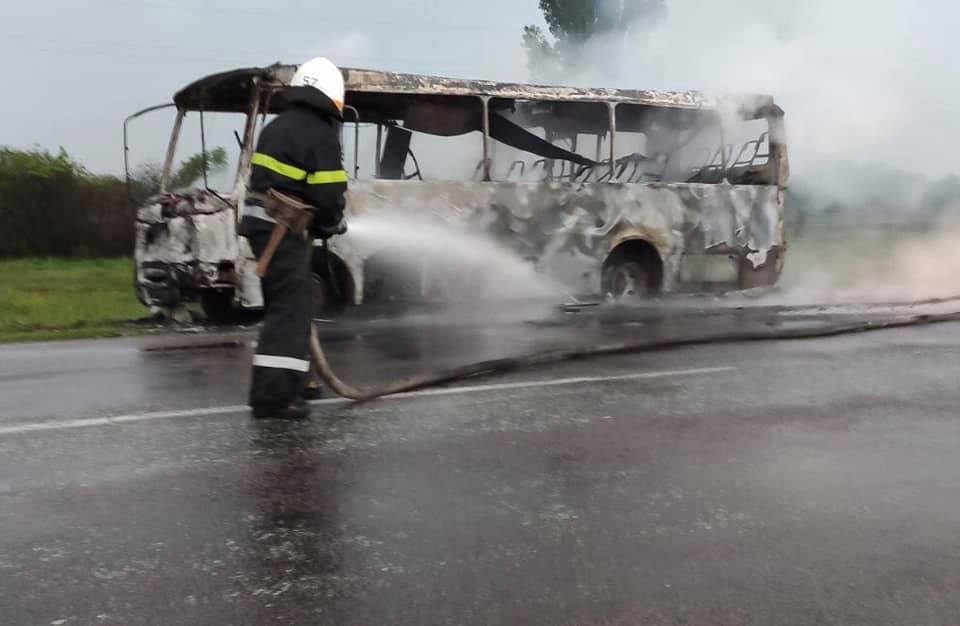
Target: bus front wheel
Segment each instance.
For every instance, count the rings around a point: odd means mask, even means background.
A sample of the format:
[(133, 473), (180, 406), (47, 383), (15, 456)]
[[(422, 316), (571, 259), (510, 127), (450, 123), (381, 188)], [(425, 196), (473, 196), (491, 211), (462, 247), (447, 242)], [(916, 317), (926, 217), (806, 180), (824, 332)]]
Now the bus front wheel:
[(201, 307), (208, 321), (214, 323), (227, 323), (232, 322), (236, 312), (234, 308), (234, 293), (232, 289), (206, 289), (200, 295), (200, 301)]
[(312, 299), (313, 316), (330, 317), (342, 312), (354, 300), (354, 283), (346, 264), (336, 255), (325, 248), (315, 247), (311, 261)]

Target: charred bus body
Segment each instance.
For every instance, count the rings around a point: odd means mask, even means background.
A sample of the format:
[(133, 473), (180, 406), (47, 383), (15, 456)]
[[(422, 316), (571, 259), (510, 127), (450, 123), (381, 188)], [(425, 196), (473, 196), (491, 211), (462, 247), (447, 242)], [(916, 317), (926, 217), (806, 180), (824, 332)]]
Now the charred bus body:
[[(347, 211), (348, 219), (375, 213), (446, 222), (487, 234), (578, 295), (615, 297), (663, 292), (725, 291), (771, 285), (778, 279), (784, 261), (783, 202), (789, 171), (782, 111), (769, 96), (713, 98), (694, 92), (595, 90), (459, 80), (345, 68), (347, 103), (344, 128), (345, 165), (351, 177)], [(260, 307), (261, 297), (248, 245), (236, 235), (237, 207), (243, 204), (256, 134), (268, 118), (283, 107), (282, 90), (296, 66), (276, 65), (208, 76), (182, 89), (174, 98), (177, 115), (161, 176), (161, 194), (148, 200), (137, 214), (136, 285), (141, 302), (152, 307), (172, 308), (196, 299), (214, 316), (234, 305)], [(388, 251), (365, 249), (346, 234), (317, 259), (318, 305), (337, 306), (391, 299), (423, 297), (430, 275), (442, 269), (425, 258), (415, 267), (403, 263), (404, 280), (390, 280), (400, 265), (390, 263)], [(226, 113), (243, 114), (246, 125), (237, 136), (236, 168), (232, 189), (170, 190), (170, 174), (183, 121), (189, 115), (202, 117)], [(468, 280), (454, 283), (472, 290)]]

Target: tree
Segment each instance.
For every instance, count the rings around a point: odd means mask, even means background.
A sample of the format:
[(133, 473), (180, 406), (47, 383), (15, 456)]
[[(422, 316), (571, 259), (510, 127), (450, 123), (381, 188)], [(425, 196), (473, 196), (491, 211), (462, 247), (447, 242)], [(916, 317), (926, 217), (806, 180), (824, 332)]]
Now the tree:
[(629, 36), (632, 42), (642, 43), (643, 37), (666, 17), (666, 0), (539, 0), (551, 38), (539, 26), (525, 26), (523, 33), (523, 41), (528, 57), (528, 67), (533, 81), (566, 82), (589, 74), (596, 78), (616, 79), (616, 63), (610, 62), (624, 57), (623, 47)]
[(170, 189), (182, 189), (191, 187), (203, 179), (205, 172), (207, 176), (222, 171), (228, 166), (228, 159), (225, 149), (219, 146), (210, 151), (205, 155), (202, 153), (194, 155), (183, 161), (171, 180)]
[[(225, 148), (218, 147), (206, 153), (206, 157), (201, 153), (193, 155), (184, 160), (172, 174), (168, 186), (169, 191), (183, 190), (197, 185), (203, 179), (205, 167), (207, 176), (223, 172), (230, 163)], [(131, 185), (134, 198), (143, 199), (159, 192), (162, 175), (162, 166), (156, 162), (147, 162), (139, 165), (131, 175)]]

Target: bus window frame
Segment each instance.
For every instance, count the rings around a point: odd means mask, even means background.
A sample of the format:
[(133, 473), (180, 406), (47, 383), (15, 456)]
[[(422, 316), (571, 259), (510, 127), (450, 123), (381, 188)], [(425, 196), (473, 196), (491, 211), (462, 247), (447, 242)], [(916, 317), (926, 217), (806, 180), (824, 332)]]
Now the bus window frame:
[[(484, 118), (484, 136), (485, 146), (490, 142), (490, 102), (495, 100), (510, 104), (515, 107), (517, 102), (540, 103), (545, 104), (570, 103), (580, 106), (584, 105), (604, 110), (606, 121), (606, 128), (600, 133), (578, 131), (574, 133), (570, 151), (576, 153), (578, 145), (577, 138), (579, 134), (594, 135), (596, 139), (596, 168), (605, 167), (606, 163), (600, 159), (601, 155), (603, 139), (609, 134), (611, 136), (610, 155), (614, 153), (614, 148), (611, 130), (615, 119), (614, 107), (616, 103), (594, 100), (574, 100), (523, 98), (510, 98), (482, 95), (485, 103)], [(562, 182), (565, 177), (569, 177), (569, 182), (576, 183), (577, 173), (584, 167), (571, 163), (571, 170), (569, 174), (562, 173), (554, 180), (550, 163), (555, 159), (541, 158), (534, 161), (531, 171), (537, 163), (546, 162), (545, 168), (550, 172), (548, 179), (552, 182)], [(493, 182), (491, 173), (496, 163), (493, 151), (488, 150), (491, 155), (487, 161), (487, 174), (483, 182)], [(553, 129), (535, 125), (524, 128), (543, 128), (545, 132), (545, 138), (552, 143)], [(561, 119), (561, 116), (552, 116), (556, 119)], [(538, 155), (531, 153), (534, 157)]]

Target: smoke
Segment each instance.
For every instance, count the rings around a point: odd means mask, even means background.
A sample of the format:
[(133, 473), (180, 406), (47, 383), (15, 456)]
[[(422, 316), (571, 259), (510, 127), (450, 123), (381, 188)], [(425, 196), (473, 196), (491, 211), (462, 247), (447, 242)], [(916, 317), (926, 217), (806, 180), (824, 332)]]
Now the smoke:
[(790, 156), (801, 174), (828, 160), (869, 161), (935, 176), (942, 176), (955, 168), (954, 140), (960, 133), (960, 118), (952, 112), (960, 89), (951, 78), (960, 63), (960, 46), (948, 28), (960, 15), (960, 9), (946, 2), (926, 2), (922, 10), (906, 0), (804, 0), (744, 0), (710, 4), (695, 0), (669, 0), (666, 20), (652, 24), (637, 23), (626, 29), (627, 34), (592, 38), (579, 51), (588, 61), (565, 73), (564, 82), (575, 85), (697, 90), (715, 94), (760, 92), (773, 94), (786, 110), (794, 140)]
[[(488, 237), (455, 223), (442, 224), (430, 217), (395, 211), (376, 214), (363, 214), (350, 219), (350, 243), (366, 258), (376, 255), (381, 256), (391, 275), (390, 279), (402, 282), (411, 278), (416, 290), (424, 288), (431, 300), (466, 303), (475, 308), (479, 301), (526, 300), (530, 302), (543, 301), (554, 303), (567, 297), (563, 289), (537, 270), (533, 264), (523, 260), (513, 251), (501, 246)], [(489, 315), (490, 311), (482, 311), (481, 315)]]
[(940, 216), (923, 230), (906, 230), (896, 224), (932, 218), (921, 202), (931, 180), (956, 172), (955, 146), (960, 135), (960, 118), (953, 111), (960, 87), (951, 78), (960, 64), (960, 47), (949, 31), (960, 10), (948, 2), (930, 2), (921, 7), (904, 0), (805, 0), (740, 0), (735, 3), (704, 3), (693, 0), (671, 0), (668, 20), (651, 36), (639, 66), (620, 66), (620, 77), (634, 85), (724, 93), (763, 92), (773, 94), (787, 115), (793, 187), (808, 195), (814, 205), (841, 207), (847, 222), (840, 230), (828, 226), (800, 233), (787, 257), (787, 271), (781, 284), (790, 299), (828, 301), (885, 301), (954, 296), (960, 288), (950, 268), (960, 260), (960, 223)]
[(716, 6), (690, 0), (672, 0), (667, 22), (654, 34), (647, 51), (648, 66), (630, 78), (642, 84), (681, 89), (700, 89), (711, 92), (765, 92), (774, 94), (786, 110), (794, 140), (791, 153), (799, 174), (814, 169), (817, 163), (833, 159), (878, 161), (894, 167), (940, 176), (953, 168), (953, 142), (943, 138), (958, 136), (960, 122), (952, 112), (958, 89), (950, 78), (960, 61), (947, 26), (960, 12), (946, 2), (928, 3), (920, 11), (916, 4), (900, 0), (808, 0), (804, 2), (743, 0)]
[(828, 224), (791, 243), (786, 269), (779, 283), (779, 291), (764, 298), (762, 302), (783, 304), (838, 303), (889, 303), (960, 297), (960, 282), (954, 269), (960, 262), (960, 223), (954, 215), (937, 221), (933, 227), (867, 227), (855, 229), (837, 229)]

